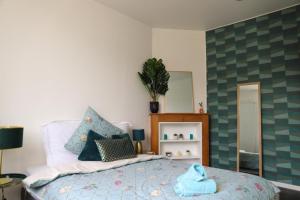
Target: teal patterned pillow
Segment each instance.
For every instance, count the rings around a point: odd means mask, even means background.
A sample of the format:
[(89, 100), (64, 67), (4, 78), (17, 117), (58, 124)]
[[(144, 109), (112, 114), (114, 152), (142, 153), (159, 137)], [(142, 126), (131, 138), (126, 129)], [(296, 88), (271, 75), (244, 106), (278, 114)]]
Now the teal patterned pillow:
[(87, 139), (87, 135), (90, 130), (92, 130), (97, 133), (98, 133), (103, 136), (108, 138), (114, 135), (122, 134), (122, 130), (116, 127), (109, 122), (104, 119), (94, 110), (90, 107), (89, 106), (80, 125), (75, 131), (74, 133), (65, 145), (65, 148), (75, 154), (78, 155), (81, 153), (86, 143)]
[(99, 140), (95, 140), (96, 143), (100, 154), (103, 162), (110, 162), (112, 161), (136, 157), (136, 156), (133, 145), (130, 139), (125, 138), (123, 139), (113, 139)]

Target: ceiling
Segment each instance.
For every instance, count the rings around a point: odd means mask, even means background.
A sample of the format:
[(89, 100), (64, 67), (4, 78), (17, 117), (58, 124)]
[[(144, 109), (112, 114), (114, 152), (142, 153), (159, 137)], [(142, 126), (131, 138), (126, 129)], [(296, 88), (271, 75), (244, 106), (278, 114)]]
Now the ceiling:
[(201, 30), (207, 30), (230, 24), (257, 16), (265, 14), (300, 3), (300, 0), (95, 0), (101, 3), (135, 19), (156, 28), (171, 28), (178, 29)]

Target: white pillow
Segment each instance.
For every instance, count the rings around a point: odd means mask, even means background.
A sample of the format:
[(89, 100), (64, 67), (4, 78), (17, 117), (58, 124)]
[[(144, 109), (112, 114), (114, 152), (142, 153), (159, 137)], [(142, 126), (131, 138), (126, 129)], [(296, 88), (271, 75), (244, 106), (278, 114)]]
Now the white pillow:
[(130, 133), (130, 129), (131, 125), (129, 122), (112, 122), (113, 125), (119, 128), (124, 132), (122, 133)]
[(65, 143), (66, 143), (73, 134), (76, 129), (79, 125), (81, 121), (73, 121), (69, 120), (71, 121), (57, 121), (51, 122), (47, 124), (42, 127), (43, 131), (43, 140), (46, 153), (47, 161), (47, 165), (50, 166), (56, 166), (54, 165), (69, 163), (78, 161), (77, 160), (77, 155), (74, 154), (64, 148)]
[[(54, 121), (42, 126), (44, 147), (46, 152), (47, 164), (50, 167), (63, 164), (78, 162), (78, 155), (74, 154), (63, 147), (68, 141), (80, 124), (80, 120), (66, 120), (64, 121)], [(114, 125), (123, 130), (124, 133), (130, 133), (130, 122), (113, 122)]]

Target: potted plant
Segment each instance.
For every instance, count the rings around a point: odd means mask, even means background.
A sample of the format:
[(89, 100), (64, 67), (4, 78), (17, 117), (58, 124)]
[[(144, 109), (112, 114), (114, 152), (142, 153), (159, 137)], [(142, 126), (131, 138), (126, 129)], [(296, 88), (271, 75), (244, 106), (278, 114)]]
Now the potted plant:
[(200, 105), (199, 112), (200, 113), (204, 113), (203, 103), (201, 102), (199, 102), (199, 107)]
[(159, 104), (158, 100), (160, 95), (165, 95), (168, 90), (168, 83), (170, 76), (168, 72), (166, 71), (165, 66), (163, 63), (162, 59), (157, 60), (156, 58), (150, 58), (144, 63), (142, 73), (138, 72), (138, 74), (142, 82), (146, 88), (152, 99), (150, 103), (150, 111), (153, 113), (157, 113), (159, 109)]

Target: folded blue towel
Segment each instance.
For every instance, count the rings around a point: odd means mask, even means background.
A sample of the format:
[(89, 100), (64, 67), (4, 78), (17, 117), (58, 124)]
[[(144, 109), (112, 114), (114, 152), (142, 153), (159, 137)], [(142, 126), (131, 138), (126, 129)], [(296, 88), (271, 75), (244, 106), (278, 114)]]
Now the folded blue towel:
[(182, 180), (175, 185), (174, 189), (177, 195), (178, 195), (181, 197), (188, 197), (203, 194), (210, 194), (215, 193), (217, 189), (216, 182), (212, 179), (207, 179), (199, 182), (190, 180)]
[(195, 163), (187, 170), (187, 172), (177, 178), (177, 181), (180, 182), (183, 180), (187, 180), (200, 181), (207, 179), (207, 174), (203, 166), (199, 164)]

